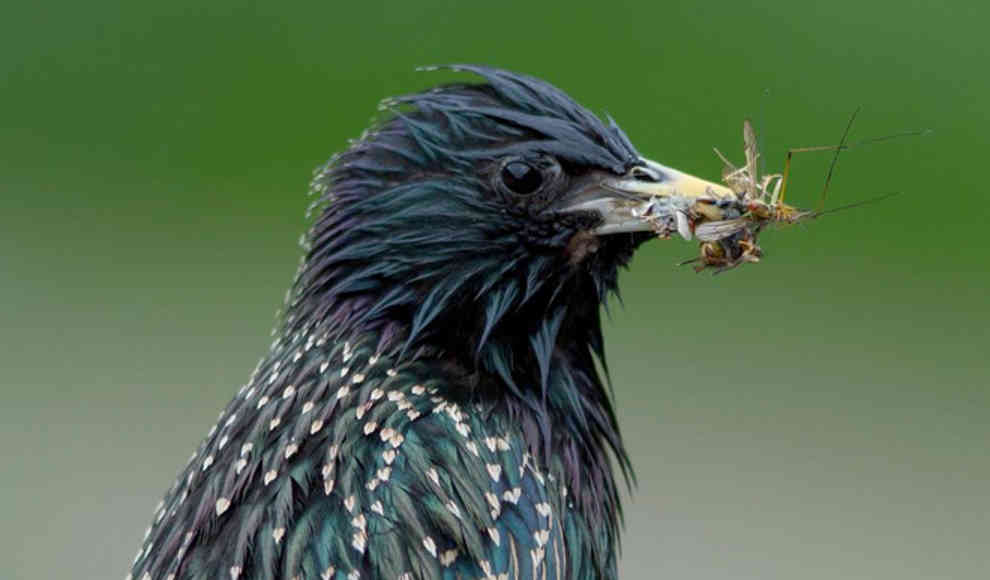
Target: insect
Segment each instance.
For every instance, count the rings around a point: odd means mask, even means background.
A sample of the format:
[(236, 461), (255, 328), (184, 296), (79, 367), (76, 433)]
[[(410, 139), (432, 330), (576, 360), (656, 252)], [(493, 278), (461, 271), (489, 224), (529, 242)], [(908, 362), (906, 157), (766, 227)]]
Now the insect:
[[(788, 150), (783, 173), (760, 176), (758, 172), (759, 151), (755, 132), (749, 119), (743, 122), (745, 165), (736, 168), (716, 147), (715, 154), (725, 163), (721, 179), (736, 195), (736, 199), (698, 199), (685, 212), (695, 237), (700, 241), (699, 255), (680, 264), (697, 263), (694, 267), (697, 272), (712, 268), (716, 274), (735, 268), (742, 264), (759, 262), (764, 253), (757, 242), (760, 233), (769, 224), (793, 224), (864, 204), (876, 202), (896, 194), (889, 194), (828, 210), (824, 209), (825, 199), (839, 153), (845, 149), (902, 136), (921, 134), (926, 132), (910, 132), (871, 139), (852, 144), (846, 142), (859, 108), (849, 120), (838, 145), (795, 148)], [(835, 150), (828, 170), (818, 208), (814, 210), (799, 209), (784, 202), (792, 158), (795, 153)]]

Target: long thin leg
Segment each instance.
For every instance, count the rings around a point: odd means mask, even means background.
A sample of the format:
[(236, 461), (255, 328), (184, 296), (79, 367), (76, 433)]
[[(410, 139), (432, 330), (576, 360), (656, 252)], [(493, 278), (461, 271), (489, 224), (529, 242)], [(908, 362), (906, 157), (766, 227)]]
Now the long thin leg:
[(791, 160), (794, 153), (816, 152), (823, 151), (839, 151), (872, 144), (903, 137), (914, 136), (923, 136), (928, 134), (932, 131), (926, 128), (925, 130), (909, 131), (878, 137), (868, 139), (848, 144), (834, 145), (813, 146), (793, 148), (787, 151), (780, 191), (778, 199), (773, 200), (775, 203), (783, 201), (787, 186)]
[(849, 133), (857, 115), (862, 107), (857, 107), (854, 111), (849, 120), (841, 138), (838, 146), (835, 151), (826, 176), (822, 194), (817, 210), (819, 212), (823, 211), (828, 188), (840, 153), (844, 149)]

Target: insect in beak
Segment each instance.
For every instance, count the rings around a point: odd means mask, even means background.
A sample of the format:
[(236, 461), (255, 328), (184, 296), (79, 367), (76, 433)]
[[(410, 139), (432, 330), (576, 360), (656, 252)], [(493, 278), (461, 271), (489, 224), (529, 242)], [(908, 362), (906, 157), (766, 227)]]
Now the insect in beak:
[[(642, 158), (624, 176), (596, 175), (567, 202), (563, 212), (593, 212), (601, 221), (591, 232), (598, 235), (651, 231), (663, 240), (676, 234), (686, 240), (698, 239), (700, 245), (697, 257), (682, 263), (699, 263), (694, 267), (698, 271), (711, 268), (718, 273), (749, 263), (758, 263), (764, 254), (757, 239), (766, 226), (774, 224), (794, 224), (839, 211), (886, 199), (887, 195), (828, 210), (823, 207), (839, 153), (848, 148), (926, 132), (908, 132), (847, 144), (848, 136), (859, 109), (849, 119), (838, 145), (795, 148), (788, 150), (783, 173), (759, 176), (758, 163), (760, 156), (755, 132), (749, 119), (743, 122), (744, 165), (736, 167), (719, 150), (714, 151), (725, 164), (720, 185)], [(811, 211), (789, 205), (784, 202), (793, 154), (813, 151), (835, 151), (825, 180), (818, 210)]]
[[(853, 123), (858, 113), (858, 108), (849, 119), (838, 145), (795, 148), (788, 150), (783, 173), (760, 176), (757, 167), (760, 156), (755, 133), (749, 120), (744, 121), (743, 132), (745, 165), (737, 168), (719, 151), (715, 151), (725, 165), (723, 180), (736, 195), (738, 203), (721, 205), (719, 209), (724, 213), (721, 219), (705, 219), (708, 215), (698, 215), (691, 228), (701, 244), (699, 257), (681, 263), (700, 262), (695, 271), (713, 268), (716, 274), (736, 267), (742, 264), (758, 262), (764, 253), (757, 243), (758, 236), (768, 224), (794, 224), (836, 212), (883, 200), (896, 194), (888, 194), (828, 210), (824, 209), (825, 199), (840, 152), (851, 147), (875, 143), (899, 137), (928, 134), (928, 130), (901, 133), (848, 144), (847, 139)], [(801, 209), (784, 203), (793, 154), (813, 151), (835, 151), (828, 170), (817, 210), (813, 211)]]

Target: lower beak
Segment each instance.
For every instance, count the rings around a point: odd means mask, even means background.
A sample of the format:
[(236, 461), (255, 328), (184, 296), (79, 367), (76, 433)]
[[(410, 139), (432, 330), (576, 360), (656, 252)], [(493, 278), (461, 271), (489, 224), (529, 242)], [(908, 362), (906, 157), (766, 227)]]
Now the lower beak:
[[(584, 190), (564, 211), (596, 211), (603, 219), (593, 232), (602, 235), (629, 232), (656, 231), (666, 223), (688, 240), (692, 238), (689, 216), (718, 212), (715, 204), (722, 200), (737, 200), (736, 194), (729, 188), (676, 170), (647, 159), (641, 159), (639, 163), (621, 177), (605, 177), (595, 186)], [(706, 216), (713, 219), (720, 219), (720, 215)]]

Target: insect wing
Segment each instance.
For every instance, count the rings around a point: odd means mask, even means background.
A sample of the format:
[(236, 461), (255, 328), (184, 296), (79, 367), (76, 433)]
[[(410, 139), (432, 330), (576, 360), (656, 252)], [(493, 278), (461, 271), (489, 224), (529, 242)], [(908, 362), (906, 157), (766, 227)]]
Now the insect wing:
[[(746, 160), (746, 170), (753, 183), (754, 190), (758, 181), (757, 170), (757, 162), (759, 154), (756, 136), (749, 118), (744, 121), (743, 133), (744, 139), (744, 149)], [(749, 194), (756, 196), (758, 192), (752, 190)]]
[(723, 239), (741, 231), (746, 228), (751, 221), (745, 218), (734, 218), (736, 219), (711, 221), (702, 223), (695, 228), (694, 234), (697, 239), (704, 242), (709, 241), (715, 241)]

